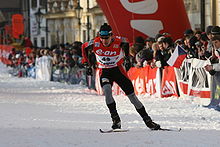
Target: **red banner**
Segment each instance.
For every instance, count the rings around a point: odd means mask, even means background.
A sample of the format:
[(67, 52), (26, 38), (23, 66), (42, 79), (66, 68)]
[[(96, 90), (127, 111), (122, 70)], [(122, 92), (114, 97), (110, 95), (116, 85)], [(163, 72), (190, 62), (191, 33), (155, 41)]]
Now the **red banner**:
[(0, 61), (5, 64), (8, 65), (12, 64), (10, 63), (12, 62), (8, 59), (9, 57), (9, 55), (13, 47), (13, 46), (4, 45), (0, 45)]
[(23, 34), (24, 32), (24, 25), (23, 20), (24, 22), (23, 16), (20, 14), (14, 14), (12, 17), (12, 33), (13, 37), (19, 39), (19, 36)]
[(174, 39), (182, 37), (185, 30), (191, 28), (185, 9), (184, 5), (183, 0), (137, 0), (97, 0), (100, 6), (108, 20), (113, 29), (113, 32), (117, 35), (127, 37), (131, 41), (133, 41), (135, 37), (139, 36), (148, 37), (146, 36), (155, 37), (156, 34), (166, 32), (171, 34)]
[(175, 67), (167, 66), (165, 68), (164, 66), (162, 79), (161, 90), (161, 97), (167, 97), (174, 96), (178, 97), (177, 88), (177, 84), (174, 68)]
[[(158, 68), (153, 68), (153, 69), (149, 66), (147, 66), (142, 69), (144, 69), (145, 81), (146, 89), (146, 93), (150, 94), (151, 95), (155, 94), (157, 91), (156, 86), (157, 88), (156, 84), (157, 72)], [(159, 82), (158, 84), (160, 84)]]
[(138, 95), (147, 93), (146, 92), (145, 83), (145, 79), (146, 75), (144, 74), (144, 70), (143, 68), (139, 68), (134, 67), (130, 68), (130, 69), (127, 74), (128, 74), (129, 77), (133, 84), (135, 92)]

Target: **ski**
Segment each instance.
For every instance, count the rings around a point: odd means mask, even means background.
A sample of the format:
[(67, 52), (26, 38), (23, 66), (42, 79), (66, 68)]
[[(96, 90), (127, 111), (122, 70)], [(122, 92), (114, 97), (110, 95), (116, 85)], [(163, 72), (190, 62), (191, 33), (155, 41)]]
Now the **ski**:
[[(126, 129), (115, 129), (105, 130), (99, 129), (100, 133), (112, 133), (123, 132), (127, 132), (130, 130)], [(161, 128), (158, 130), (150, 130), (153, 131), (172, 131), (179, 132), (183, 129), (180, 129), (182, 128), (174, 129)]]
[(171, 129), (161, 128), (158, 130), (151, 130), (154, 131), (174, 131), (179, 132), (183, 129), (180, 128), (176, 129)]
[(115, 129), (105, 130), (99, 129), (100, 133), (110, 133), (123, 132), (128, 132), (130, 130), (126, 129)]

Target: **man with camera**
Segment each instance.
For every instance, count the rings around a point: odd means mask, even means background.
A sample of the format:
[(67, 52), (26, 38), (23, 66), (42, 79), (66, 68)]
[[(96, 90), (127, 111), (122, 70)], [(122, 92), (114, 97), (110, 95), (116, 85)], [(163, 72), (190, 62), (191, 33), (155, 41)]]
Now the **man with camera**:
[[(213, 63), (215, 64), (207, 65), (205, 66), (205, 70), (207, 71), (213, 76), (211, 96), (212, 96), (211, 102), (208, 106), (208, 108), (213, 108), (219, 111), (220, 111), (220, 105), (219, 107), (220, 98), (215, 98), (216, 88), (217, 90), (217, 85), (220, 85), (220, 63)], [(212, 38), (211, 42), (212, 41), (214, 47), (214, 51), (216, 58), (217, 56), (219, 60), (220, 58), (220, 35), (216, 35)]]

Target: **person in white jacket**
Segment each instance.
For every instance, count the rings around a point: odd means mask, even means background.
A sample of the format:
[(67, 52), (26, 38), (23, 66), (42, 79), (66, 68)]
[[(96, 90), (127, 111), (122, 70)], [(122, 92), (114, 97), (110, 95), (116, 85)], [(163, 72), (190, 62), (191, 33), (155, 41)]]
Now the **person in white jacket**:
[[(220, 85), (220, 63), (213, 63), (215, 64), (207, 65), (204, 67), (206, 71), (207, 71), (213, 76), (211, 93), (211, 101), (209, 105), (206, 107), (210, 108), (213, 108), (219, 111), (220, 111), (220, 96), (216, 97), (216, 90), (218, 85)], [(215, 52), (215, 56), (217, 56), (220, 61), (220, 35), (215, 35), (212, 39), (212, 43), (214, 47)]]
[(52, 58), (50, 55), (49, 57), (48, 50), (43, 50), (42, 54), (44, 55), (38, 59), (36, 63), (36, 66), (40, 69), (36, 70), (39, 72), (36, 72), (36, 79), (46, 81), (51, 81), (52, 69)]

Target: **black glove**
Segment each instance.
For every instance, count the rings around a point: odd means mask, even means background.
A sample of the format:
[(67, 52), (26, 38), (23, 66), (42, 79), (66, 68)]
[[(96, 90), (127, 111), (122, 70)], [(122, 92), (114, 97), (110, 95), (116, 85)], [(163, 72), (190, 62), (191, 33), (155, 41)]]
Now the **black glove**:
[(92, 68), (91, 67), (87, 67), (89, 68), (86, 68), (86, 74), (90, 76), (94, 75), (93, 74)]
[(127, 72), (131, 67), (131, 63), (129, 57), (125, 57), (124, 60), (124, 65)]
[(217, 72), (215, 70), (211, 70), (209, 71), (210, 75), (214, 76), (213, 75)]
[(84, 62), (86, 63), (83, 63), (83, 67), (85, 68), (89, 68), (89, 66), (88, 62)]

